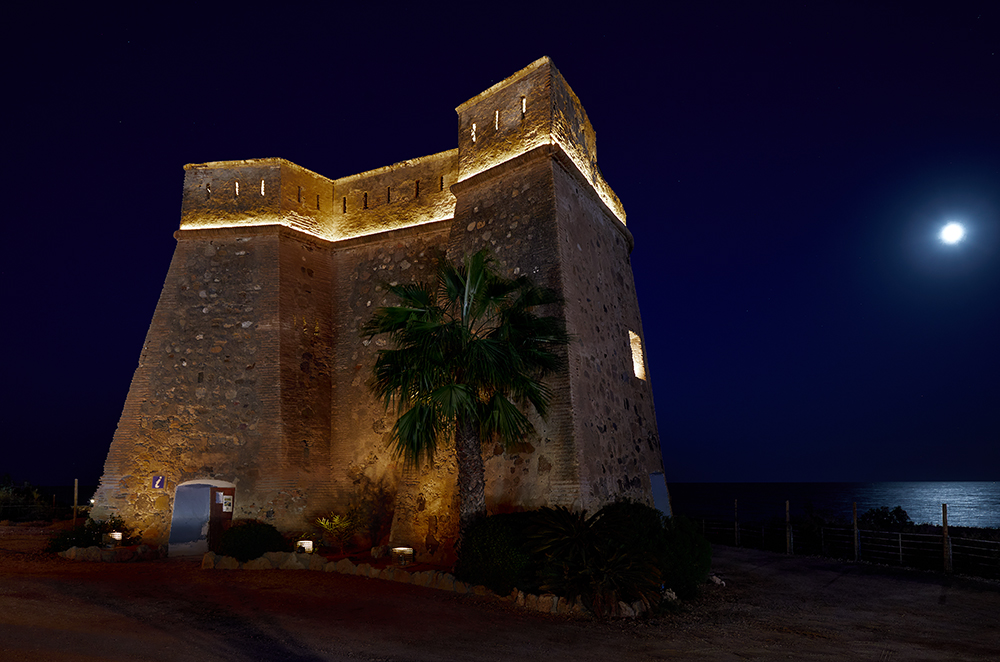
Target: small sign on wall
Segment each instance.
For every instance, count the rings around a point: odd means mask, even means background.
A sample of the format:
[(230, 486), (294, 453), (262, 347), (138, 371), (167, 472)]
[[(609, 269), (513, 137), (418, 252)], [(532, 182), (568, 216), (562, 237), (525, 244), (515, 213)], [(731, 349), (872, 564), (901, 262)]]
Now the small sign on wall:
[(165, 477), (161, 475), (159, 476), (152, 476), (152, 489), (162, 489), (165, 484)]
[(233, 512), (233, 495), (223, 495), (222, 508), (222, 512)]

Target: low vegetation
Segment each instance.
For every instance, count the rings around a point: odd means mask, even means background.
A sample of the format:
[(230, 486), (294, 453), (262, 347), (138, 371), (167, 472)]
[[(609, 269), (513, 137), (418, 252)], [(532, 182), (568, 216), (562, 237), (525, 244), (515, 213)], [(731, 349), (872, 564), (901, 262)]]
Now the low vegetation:
[(509, 594), (515, 587), (530, 593), (550, 592), (569, 599), (579, 598), (597, 616), (617, 614), (619, 603), (641, 602), (651, 609), (661, 604), (664, 589), (671, 589), (681, 598), (692, 598), (708, 577), (711, 558), (710, 545), (684, 518), (665, 518), (656, 508), (629, 501), (620, 501), (606, 506), (591, 516), (563, 508), (546, 508), (526, 513), (496, 515), (482, 519), (471, 526), (462, 539), (456, 573), (458, 578), (471, 583), (482, 584), (499, 594)]
[(46, 551), (56, 553), (64, 551), (74, 547), (83, 548), (108, 544), (107, 535), (116, 532), (122, 533), (122, 538), (118, 545), (126, 546), (139, 544), (140, 539), (132, 528), (126, 525), (120, 517), (112, 516), (105, 520), (99, 520), (89, 519), (74, 528), (59, 532), (49, 540)]
[(230, 556), (243, 563), (258, 558), (268, 552), (279, 552), (290, 551), (291, 544), (273, 525), (253, 520), (237, 520), (223, 533), (220, 543), (220, 553), (225, 556)]

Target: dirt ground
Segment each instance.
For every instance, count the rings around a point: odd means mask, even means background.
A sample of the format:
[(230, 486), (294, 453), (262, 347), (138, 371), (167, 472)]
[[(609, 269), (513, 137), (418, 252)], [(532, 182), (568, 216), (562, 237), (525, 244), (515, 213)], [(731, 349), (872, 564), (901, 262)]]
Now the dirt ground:
[(51, 532), (40, 527), (0, 526), (0, 661), (36, 660), (81, 662), (96, 660), (217, 661), (242, 660), (309, 662), (324, 660), (627, 660), (1000, 660), (1000, 583), (716, 546), (713, 570), (724, 578), (726, 586), (707, 585), (701, 597), (674, 614), (646, 620), (601, 622), (525, 612), (500, 599), (465, 596), (396, 583), (308, 571), (202, 571), (197, 560), (172, 559), (134, 564), (75, 563), (40, 551)]

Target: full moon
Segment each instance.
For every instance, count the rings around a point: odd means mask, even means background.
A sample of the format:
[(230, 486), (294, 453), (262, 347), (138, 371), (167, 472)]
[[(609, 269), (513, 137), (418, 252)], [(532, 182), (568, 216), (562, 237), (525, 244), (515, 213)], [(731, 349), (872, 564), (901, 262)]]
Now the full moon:
[(965, 234), (965, 229), (960, 223), (954, 222), (950, 222), (941, 229), (940, 236), (942, 241), (947, 244), (954, 244), (962, 240)]

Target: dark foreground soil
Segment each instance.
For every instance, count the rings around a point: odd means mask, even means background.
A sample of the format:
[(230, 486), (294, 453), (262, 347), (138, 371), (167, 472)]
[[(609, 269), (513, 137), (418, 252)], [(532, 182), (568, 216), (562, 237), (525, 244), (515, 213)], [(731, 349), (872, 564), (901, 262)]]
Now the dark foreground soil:
[(676, 613), (648, 620), (599, 622), (524, 612), (500, 599), (458, 595), (396, 583), (308, 571), (203, 571), (196, 560), (172, 560), (127, 564), (74, 563), (40, 551), (50, 531), (41, 528), (0, 526), (0, 661), (207, 661), (252, 660), (306, 662), (325, 660), (489, 660), (601, 661), (682, 659), (689, 660), (1000, 660), (1000, 585), (986, 581), (720, 547), (715, 548), (714, 570), (726, 580), (726, 586), (707, 585), (700, 598)]

